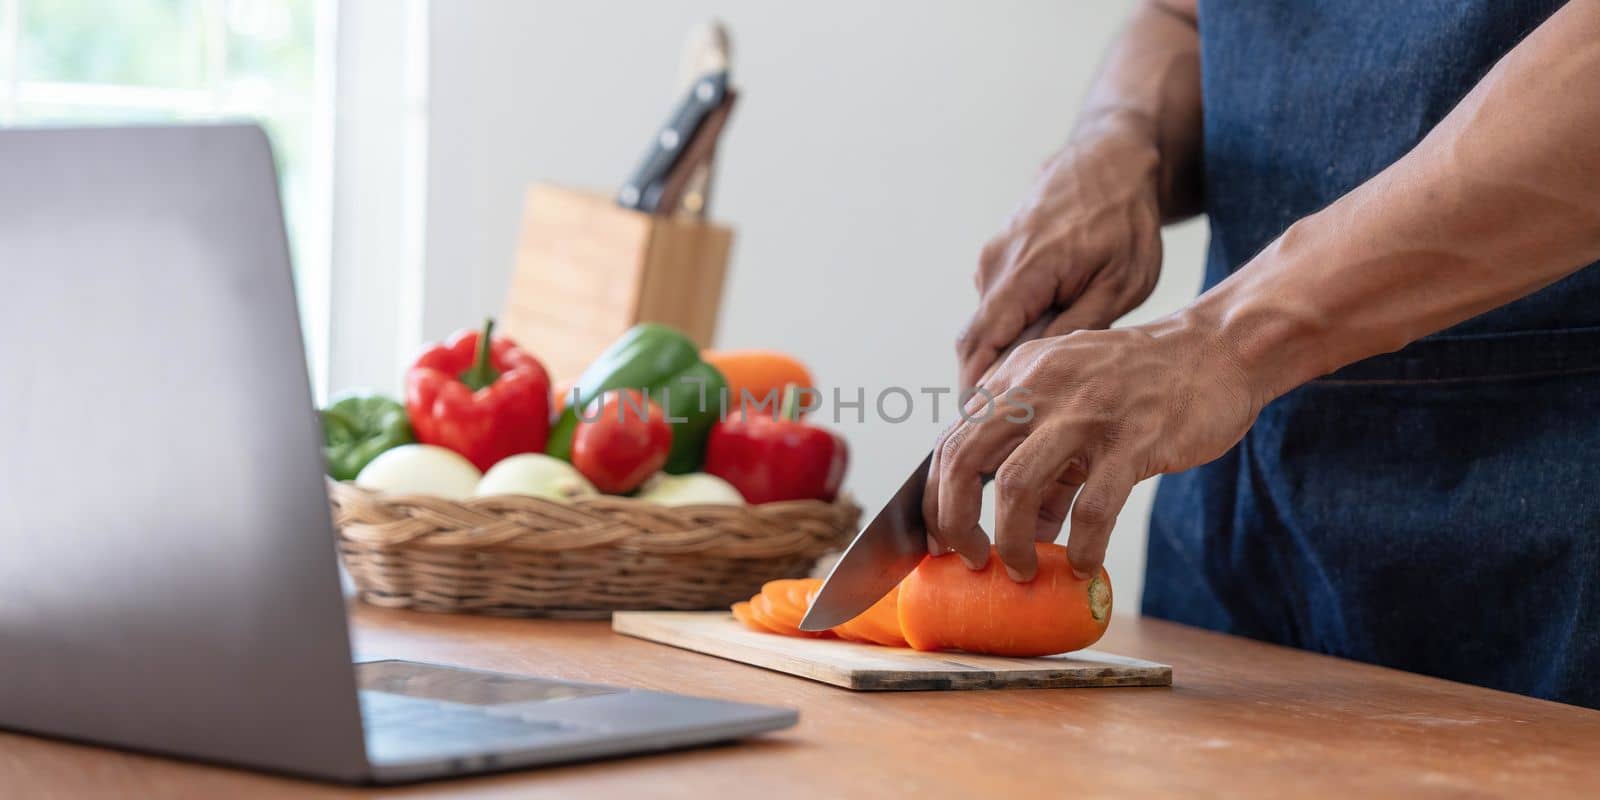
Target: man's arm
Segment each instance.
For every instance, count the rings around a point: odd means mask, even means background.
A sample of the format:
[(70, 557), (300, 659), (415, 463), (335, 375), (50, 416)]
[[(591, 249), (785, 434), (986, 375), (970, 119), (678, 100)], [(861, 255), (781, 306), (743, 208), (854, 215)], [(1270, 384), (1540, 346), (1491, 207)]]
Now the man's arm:
[(1063, 149), (1046, 163), (1037, 181), (1000, 233), (983, 248), (975, 280), (980, 296), (979, 307), (956, 344), (963, 385), (971, 385), (1019, 338), (1105, 327), (1147, 299), (1159, 274), (1161, 258), (1160, 224), (1195, 214), (1200, 208), (1201, 91), (1198, 35), (1194, 0), (1146, 0), (1113, 44), (1093, 84), (1077, 124)]
[(1201, 213), (1201, 157), (1202, 121), (1197, 0), (1148, 0), (1138, 8), (1122, 35), (1113, 43), (1090, 90), (1075, 129), (1081, 132), (1110, 118), (1138, 126), (1155, 147), (1159, 160), (1160, 204), (1165, 222), (1174, 222)]
[(1600, 258), (1600, 0), (1576, 0), (1560, 10), (1509, 53), (1411, 153), (1324, 210), (1298, 222), (1253, 261), (1194, 303), (1193, 313), (1213, 319), (1238, 354), (1261, 404), (1304, 382), (1371, 355), (1395, 350), (1421, 337), (1525, 296)]
[(1572, 0), (1507, 55), (1410, 154), (1326, 209), (1301, 221), (1240, 270), (1175, 315), (1133, 328), (1081, 332), (1022, 344), (982, 384), (987, 396), (998, 397), (1015, 388), (1029, 389), (1035, 412), (1023, 425), (997, 414), (961, 420), (942, 436), (923, 505), (931, 536), (977, 565), (986, 561), (989, 544), (977, 524), (984, 475), (994, 474), (997, 486), (996, 545), (1014, 579), (1031, 579), (1042, 510), (1063, 482), (1083, 484), (1072, 505), (1069, 556), (1076, 570), (1090, 574), (1101, 565), (1111, 529), (1134, 484), (1147, 477), (1191, 468), (1221, 455), (1241, 438), (1266, 403), (1297, 385), (1365, 357), (1393, 350), (1423, 336), (1528, 294), (1600, 257), (1600, 0)]

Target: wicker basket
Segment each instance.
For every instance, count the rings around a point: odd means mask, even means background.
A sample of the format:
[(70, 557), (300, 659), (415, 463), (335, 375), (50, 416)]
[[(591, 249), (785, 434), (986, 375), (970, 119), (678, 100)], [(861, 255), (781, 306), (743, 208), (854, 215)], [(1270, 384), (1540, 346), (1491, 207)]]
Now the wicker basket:
[(328, 483), (342, 560), (364, 601), (377, 605), (431, 611), (555, 617), (597, 617), (622, 609), (702, 609), (723, 607), (755, 594), (766, 580), (806, 575), (819, 557), (846, 544), (855, 531), (861, 510), (848, 496), (831, 503), (804, 501), (745, 506), (711, 505), (668, 507), (624, 497), (598, 497), (566, 504), (525, 496), (490, 496), (461, 501), (418, 495), (382, 495), (347, 482)]

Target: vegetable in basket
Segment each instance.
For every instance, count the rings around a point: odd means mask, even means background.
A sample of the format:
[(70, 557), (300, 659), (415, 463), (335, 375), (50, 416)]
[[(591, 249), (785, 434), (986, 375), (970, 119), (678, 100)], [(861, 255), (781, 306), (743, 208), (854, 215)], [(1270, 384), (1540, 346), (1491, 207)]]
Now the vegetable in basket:
[(328, 474), (336, 480), (345, 481), (354, 479), (372, 460), (385, 451), (414, 441), (405, 407), (391, 398), (369, 393), (352, 393), (339, 396), (329, 407), (321, 411), (324, 439), (324, 452)]
[(640, 390), (626, 389), (606, 393), (591, 403), (578, 423), (572, 445), (572, 464), (600, 490), (612, 494), (624, 494), (632, 491), (663, 467), (668, 458), (674, 434), (659, 406), (652, 402)]
[(445, 447), (463, 455), (482, 471), (511, 455), (544, 450), (550, 429), (550, 380), (539, 361), (506, 338), (492, 336), (494, 321), (490, 318), (481, 331), (461, 330), (444, 342), (426, 348), (406, 375), (406, 404), (418, 441)]
[(811, 373), (803, 363), (788, 354), (769, 349), (740, 349), (736, 350), (707, 350), (702, 352), (702, 358), (720, 371), (727, 380), (729, 392), (728, 406), (730, 415), (746, 405), (743, 397), (747, 392), (752, 401), (746, 409), (751, 414), (760, 413), (763, 406), (769, 416), (779, 403), (788, 385), (793, 384), (803, 388), (814, 388), (815, 384)]
[(721, 372), (701, 359), (699, 349), (689, 337), (671, 326), (654, 323), (641, 323), (628, 330), (590, 365), (576, 382), (577, 402), (564, 398), (566, 405), (551, 430), (546, 452), (560, 459), (573, 460), (573, 440), (578, 427), (577, 409), (588, 407), (600, 394), (611, 395), (618, 389), (635, 389), (646, 393), (661, 408), (672, 429), (672, 445), (664, 470), (677, 475), (697, 471), (703, 460), (707, 434), (721, 416), (721, 396), (727, 384)]
[(464, 499), (472, 495), (482, 476), (478, 469), (461, 455), (449, 449), (427, 444), (408, 444), (386, 451), (366, 466), (354, 480), (358, 486), (389, 494), (425, 494), (451, 499)]
[(780, 501), (813, 499), (831, 501), (835, 498), (847, 467), (848, 451), (844, 439), (829, 431), (797, 420), (797, 388), (792, 385), (786, 389), (777, 419), (763, 415), (733, 415), (714, 426), (709, 438), (704, 471), (727, 480), (752, 504)]
[(479, 482), (474, 494), (480, 496), (511, 494), (537, 497), (562, 502), (600, 495), (595, 486), (570, 464), (543, 454), (531, 453), (511, 456), (494, 465)]
[(744, 499), (738, 490), (721, 478), (705, 473), (691, 473), (682, 475), (659, 474), (648, 480), (642, 487), (636, 498), (665, 506), (704, 505), (745, 505)]

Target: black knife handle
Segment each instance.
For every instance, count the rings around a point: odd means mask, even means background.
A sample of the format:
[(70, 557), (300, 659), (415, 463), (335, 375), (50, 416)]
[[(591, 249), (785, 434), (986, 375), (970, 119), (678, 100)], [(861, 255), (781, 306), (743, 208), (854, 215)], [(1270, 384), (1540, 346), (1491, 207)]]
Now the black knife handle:
[(681, 158), (694, 134), (710, 112), (721, 104), (728, 89), (728, 72), (719, 70), (696, 80), (676, 107), (667, 124), (658, 131), (640, 164), (618, 192), (617, 203), (623, 207), (652, 214), (658, 207), (666, 178)]

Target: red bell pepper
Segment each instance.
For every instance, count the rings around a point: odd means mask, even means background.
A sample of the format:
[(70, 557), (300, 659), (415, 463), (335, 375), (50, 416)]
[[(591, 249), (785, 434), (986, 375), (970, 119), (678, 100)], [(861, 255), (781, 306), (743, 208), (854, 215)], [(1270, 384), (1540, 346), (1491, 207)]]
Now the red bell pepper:
[(481, 332), (465, 329), (423, 351), (406, 375), (406, 406), (417, 440), (451, 449), (484, 471), (508, 455), (544, 451), (550, 427), (550, 380), (542, 364), (507, 338), (492, 336), (494, 321), (489, 319)]
[(830, 431), (798, 421), (795, 385), (786, 388), (777, 419), (761, 415), (745, 417), (736, 412), (718, 423), (711, 429), (703, 470), (730, 482), (751, 505), (779, 501), (813, 499), (831, 502), (836, 496), (848, 463), (847, 445), (842, 438)]
[(623, 494), (632, 491), (665, 465), (671, 448), (673, 432), (661, 408), (639, 390), (628, 389), (603, 393), (579, 416), (573, 437), (571, 455), (572, 464), (601, 491), (610, 494)]

